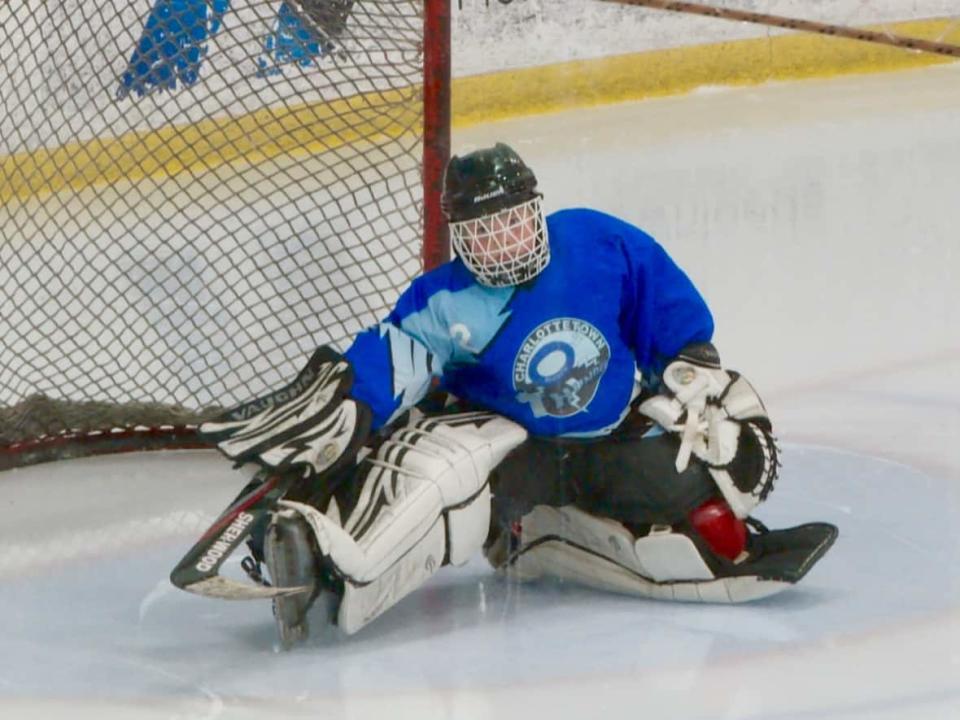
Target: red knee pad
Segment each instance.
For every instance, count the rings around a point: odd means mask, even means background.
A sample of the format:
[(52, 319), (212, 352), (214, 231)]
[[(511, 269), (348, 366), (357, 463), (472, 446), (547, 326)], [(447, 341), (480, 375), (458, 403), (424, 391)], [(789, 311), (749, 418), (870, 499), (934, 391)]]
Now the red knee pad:
[(711, 499), (690, 512), (689, 518), (694, 528), (708, 544), (713, 552), (734, 561), (745, 549), (748, 531), (745, 523), (736, 517), (727, 503), (721, 499)]

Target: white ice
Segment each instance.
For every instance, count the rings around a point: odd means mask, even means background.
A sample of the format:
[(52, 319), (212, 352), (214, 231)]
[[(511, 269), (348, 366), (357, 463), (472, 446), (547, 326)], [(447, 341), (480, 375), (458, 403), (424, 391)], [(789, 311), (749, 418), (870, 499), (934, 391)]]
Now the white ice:
[(166, 574), (243, 481), (211, 452), (156, 453), (51, 464), (5, 473), (0, 486), (0, 716), (94, 718), (577, 718), (641, 716), (658, 720), (960, 718), (960, 344), (957, 317), (956, 197), (960, 196), (960, 65), (906, 73), (700, 93), (685, 97), (505, 122), (458, 133), (458, 151), (500, 139), (513, 143), (537, 171), (550, 208), (584, 204), (623, 215), (657, 236), (700, 286), (719, 319), (716, 341), (727, 364), (744, 372), (764, 394), (785, 449), (780, 486), (756, 515), (773, 527), (825, 519), (842, 530), (836, 546), (799, 586), (774, 598), (740, 607), (704, 606), (645, 601), (552, 583), (517, 585), (495, 578), (479, 558), (461, 570), (445, 569), (424, 588), (352, 638), (328, 628), (291, 653), (277, 653), (268, 604), (213, 601), (175, 591)]

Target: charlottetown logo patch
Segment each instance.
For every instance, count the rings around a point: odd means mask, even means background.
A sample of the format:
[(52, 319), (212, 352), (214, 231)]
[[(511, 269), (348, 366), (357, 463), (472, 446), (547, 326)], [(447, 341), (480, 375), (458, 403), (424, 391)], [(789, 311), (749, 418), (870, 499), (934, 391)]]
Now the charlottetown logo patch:
[(518, 401), (530, 404), (535, 417), (545, 416), (566, 417), (585, 410), (594, 397), (600, 380), (607, 367), (610, 356), (609, 344), (599, 330), (589, 323), (575, 318), (556, 318), (541, 324), (527, 336), (514, 360), (513, 369), (513, 382)]

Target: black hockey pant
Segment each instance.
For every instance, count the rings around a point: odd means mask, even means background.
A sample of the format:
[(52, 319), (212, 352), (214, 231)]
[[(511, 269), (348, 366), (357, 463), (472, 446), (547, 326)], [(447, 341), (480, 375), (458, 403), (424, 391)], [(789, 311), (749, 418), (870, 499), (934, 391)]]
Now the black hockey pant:
[(660, 524), (678, 525), (686, 521), (688, 513), (709, 499), (719, 496), (719, 490), (703, 465), (693, 458), (684, 472), (678, 473), (674, 465), (681, 440), (673, 434), (652, 434), (642, 424), (636, 428), (619, 429), (612, 435), (594, 440), (564, 440), (552, 438), (531, 438), (505, 458), (491, 476), (495, 519), (502, 524), (517, 519), (539, 504), (554, 506), (573, 505), (591, 514), (616, 520), (631, 528)]

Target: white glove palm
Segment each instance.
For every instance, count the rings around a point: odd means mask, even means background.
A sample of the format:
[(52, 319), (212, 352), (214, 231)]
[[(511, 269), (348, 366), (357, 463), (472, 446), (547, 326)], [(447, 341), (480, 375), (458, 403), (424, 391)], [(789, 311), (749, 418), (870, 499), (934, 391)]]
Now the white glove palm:
[[(674, 465), (679, 473), (687, 469), (692, 454), (704, 463), (727, 501), (738, 517), (745, 517), (770, 489), (776, 476), (777, 465), (775, 444), (772, 436), (753, 421), (763, 420), (768, 427), (769, 420), (761, 400), (749, 383), (736, 373), (724, 371), (720, 368), (696, 364), (685, 359), (677, 359), (666, 367), (663, 378), (667, 393), (650, 398), (640, 405), (639, 410), (670, 432), (680, 435), (681, 442)], [(761, 473), (741, 490), (731, 478), (730, 469), (735, 463), (745, 427), (752, 434), (753, 444), (763, 453)]]
[(739, 424), (729, 420), (730, 414), (719, 399), (734, 380), (731, 375), (722, 369), (699, 366), (684, 360), (677, 360), (668, 365), (662, 377), (671, 394), (654, 396), (640, 405), (640, 411), (657, 422), (667, 430), (681, 434), (681, 444), (675, 464), (678, 472), (683, 472), (688, 465), (692, 453), (710, 465), (722, 465), (730, 462), (735, 454), (740, 431)]

